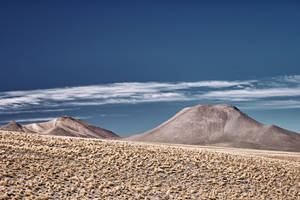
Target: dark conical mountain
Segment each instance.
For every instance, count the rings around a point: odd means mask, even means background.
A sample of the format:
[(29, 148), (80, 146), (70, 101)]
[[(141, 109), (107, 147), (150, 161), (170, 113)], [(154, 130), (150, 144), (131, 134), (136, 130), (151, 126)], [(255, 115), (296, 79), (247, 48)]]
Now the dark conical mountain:
[(131, 136), (125, 139), (135, 141), (159, 142), (168, 143), (191, 144), (212, 145), (234, 147), (275, 150), (294, 151), (300, 151), (300, 134), (280, 128), (276, 126), (266, 126), (256, 121), (240, 111), (236, 107), (224, 104), (214, 105), (202, 104), (192, 107), (185, 108), (170, 119), (159, 126), (145, 133)]
[(30, 132), (39, 134), (44, 135), (71, 136), (72, 137), (97, 138), (107, 138), (120, 137), (111, 131), (105, 129), (90, 125), (80, 120), (72, 118), (73, 117), (63, 116), (47, 122), (24, 125), (17, 124), (16, 122), (12, 122), (0, 128), (3, 130), (21, 132)]

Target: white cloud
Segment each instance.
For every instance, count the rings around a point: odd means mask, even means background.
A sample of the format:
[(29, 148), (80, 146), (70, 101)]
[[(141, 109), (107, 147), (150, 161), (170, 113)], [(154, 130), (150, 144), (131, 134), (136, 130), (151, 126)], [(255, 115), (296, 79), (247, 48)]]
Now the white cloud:
[(215, 81), (211, 81), (193, 82), (183, 82), (176, 85), (175, 88), (177, 85), (177, 89), (180, 89), (180, 87), (184, 88), (201, 87), (219, 88), (223, 88), (230, 87), (234, 86), (241, 87), (244, 85), (249, 85), (254, 82), (256, 82), (255, 80), (251, 80), (249, 81)]
[(244, 109), (253, 109), (266, 110), (283, 109), (289, 109), (300, 108), (300, 101), (298, 100), (271, 100), (267, 101), (262, 101), (250, 102), (246, 104), (241, 104), (240, 107)]
[(245, 100), (258, 99), (270, 97), (283, 97), (300, 96), (300, 88), (296, 87), (298, 88), (279, 88), (259, 89), (254, 89), (256, 88), (250, 89), (239, 89), (235, 90), (215, 91), (208, 92), (205, 94), (201, 96), (205, 98), (216, 99), (220, 99), (234, 101), (241, 101)]
[[(14, 119), (15, 121), (19, 123), (26, 122), (36, 122), (49, 121), (55, 119), (55, 117), (47, 117), (43, 118), (28, 118)], [(2, 123), (7, 123), (11, 121), (8, 120), (6, 121), (2, 121)]]
[[(29, 110), (34, 107), (34, 110), (44, 110), (61, 109), (65, 107), (87, 106), (91, 106), (109, 104), (130, 104), (152, 102), (193, 101), (204, 101), (213, 103), (218, 102), (228, 103), (232, 102), (237, 103), (246, 103), (258, 101), (268, 101), (272, 98), (279, 98), (297, 100), (300, 98), (300, 75), (284, 76), (258, 80), (234, 81), (229, 81), (215, 80), (209, 81), (187, 82), (168, 83), (160, 82), (130, 82), (96, 85), (72, 87), (47, 89), (0, 92), (0, 113), (11, 112), (18, 112), (22, 113), (25, 110)], [(296, 106), (296, 104), (291, 104), (291, 106)]]
[(289, 75), (285, 76), (279, 77), (279, 81), (286, 82), (295, 83), (300, 84), (300, 75)]
[(110, 98), (102, 100), (89, 101), (79, 102), (69, 102), (68, 105), (81, 106), (92, 106), (110, 104), (133, 104), (140, 103), (159, 102), (163, 102), (182, 101), (188, 101), (192, 100), (193, 97), (188, 97), (183, 94), (177, 93), (167, 93), (157, 94), (153, 93), (151, 94), (146, 94), (133, 96), (130, 98)]
[[(35, 122), (44, 122), (52, 120), (58, 117), (42, 117), (40, 118), (23, 118), (15, 119), (13, 120), (19, 123), (23, 123), (26, 122), (24, 123)], [(80, 119), (86, 119), (89, 117), (80, 116), (76, 116), (73, 118)], [(12, 120), (4, 120), (6, 121), (1, 121), (1, 123), (8, 123)]]
[(203, 87), (216, 88), (221, 88), (235, 86), (246, 85), (250, 83), (249, 81), (202, 81), (198, 82), (188, 82), (170, 83), (148, 82), (143, 83), (139, 82), (118, 83), (110, 84), (86, 86), (59, 88), (39, 90), (15, 91), (4, 92), (0, 93), (0, 109), (7, 109), (20, 108), (32, 105), (46, 105), (50, 106), (58, 103), (56, 102), (70, 103), (70, 105), (83, 105), (85, 100), (88, 105), (94, 104), (121, 103), (130, 103), (164, 101), (179, 101), (188, 99), (181, 90), (188, 90), (192, 88), (199, 88)]
[(45, 109), (41, 108), (41, 109), (28, 110), (24, 110), (22, 109), (17, 111), (5, 110), (0, 110), (0, 114), (10, 114), (27, 113), (40, 113), (57, 112), (62, 112), (70, 110), (76, 110), (76, 108), (68, 108), (52, 109)]

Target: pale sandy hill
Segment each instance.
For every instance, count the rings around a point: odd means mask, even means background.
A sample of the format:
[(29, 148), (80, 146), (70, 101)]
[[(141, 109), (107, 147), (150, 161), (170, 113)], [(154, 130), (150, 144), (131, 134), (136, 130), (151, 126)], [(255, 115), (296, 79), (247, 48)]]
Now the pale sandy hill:
[(240, 111), (236, 107), (224, 104), (214, 105), (203, 104), (192, 107), (185, 108), (170, 119), (156, 128), (142, 134), (134, 135), (127, 138), (125, 140), (155, 142), (173, 143), (186, 144), (193, 144), (210, 145), (234, 147), (275, 150), (294, 151), (300, 151), (300, 134), (283, 129), (276, 126), (266, 126), (256, 121)]
[(16, 123), (11, 125), (9, 124), (0, 128), (3, 130), (12, 131), (37, 133), (43, 135), (69, 136), (75, 137), (94, 138), (106, 138), (119, 137), (111, 131), (101, 128), (90, 125), (80, 120), (72, 118), (73, 117), (63, 116), (47, 122), (30, 124), (26, 125), (21, 125)]
[(9, 123), (5, 125), (0, 127), (0, 130), (8, 131), (23, 132), (29, 133), (33, 132), (29, 130), (21, 125), (14, 121), (13, 121), (9, 122)]

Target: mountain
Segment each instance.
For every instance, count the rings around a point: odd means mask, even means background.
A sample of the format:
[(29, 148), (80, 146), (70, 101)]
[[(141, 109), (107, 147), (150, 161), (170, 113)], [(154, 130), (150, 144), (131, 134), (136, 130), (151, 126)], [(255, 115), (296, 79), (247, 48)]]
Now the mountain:
[(158, 142), (168, 143), (191, 144), (223, 146), (245, 148), (292, 151), (300, 151), (300, 134), (280, 128), (276, 126), (267, 126), (260, 123), (251, 118), (233, 106), (223, 104), (215, 105), (201, 104), (196, 106), (185, 108), (170, 119), (159, 126), (142, 134), (134, 135), (125, 138), (125, 140), (137, 141)]
[(67, 116), (63, 116), (47, 122), (24, 125), (17, 124), (16, 122), (11, 122), (7, 125), (0, 127), (0, 130), (4, 130), (20, 132), (28, 132), (37, 133), (43, 135), (69, 136), (73, 137), (96, 138), (108, 138), (119, 137), (111, 131), (90, 125), (80, 120)]
[(27, 129), (21, 125), (14, 121), (12, 121), (10, 122), (6, 125), (0, 127), (0, 130), (9, 131), (22, 132), (31, 133), (33, 132)]

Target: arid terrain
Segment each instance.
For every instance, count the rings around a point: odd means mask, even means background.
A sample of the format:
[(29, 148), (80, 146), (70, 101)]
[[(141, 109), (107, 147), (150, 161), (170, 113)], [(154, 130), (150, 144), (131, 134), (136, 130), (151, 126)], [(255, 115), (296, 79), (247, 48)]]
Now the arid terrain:
[(300, 153), (241, 149), (218, 147), (149, 143), (64, 137), (2, 131), (0, 131), (0, 199), (289, 199), (294, 200), (300, 198)]

